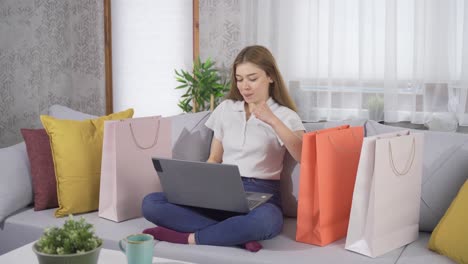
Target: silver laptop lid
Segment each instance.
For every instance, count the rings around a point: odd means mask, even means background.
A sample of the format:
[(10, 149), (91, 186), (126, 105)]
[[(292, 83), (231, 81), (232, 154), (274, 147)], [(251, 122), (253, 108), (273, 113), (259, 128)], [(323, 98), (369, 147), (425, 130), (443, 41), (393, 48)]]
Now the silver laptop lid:
[(153, 164), (159, 176), (162, 187), (169, 202), (177, 204), (229, 211), (244, 213), (249, 212), (246, 196), (239, 171), (237, 166), (233, 165), (222, 164), (161, 158), (153, 158)]

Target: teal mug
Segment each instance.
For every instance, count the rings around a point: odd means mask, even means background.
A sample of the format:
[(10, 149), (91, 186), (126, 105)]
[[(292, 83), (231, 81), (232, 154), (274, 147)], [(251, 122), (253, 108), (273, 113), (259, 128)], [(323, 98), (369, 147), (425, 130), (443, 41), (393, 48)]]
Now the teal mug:
[(154, 245), (154, 241), (153, 236), (146, 234), (134, 234), (129, 236), (119, 241), (119, 246), (121, 251), (126, 255), (128, 264), (152, 264)]

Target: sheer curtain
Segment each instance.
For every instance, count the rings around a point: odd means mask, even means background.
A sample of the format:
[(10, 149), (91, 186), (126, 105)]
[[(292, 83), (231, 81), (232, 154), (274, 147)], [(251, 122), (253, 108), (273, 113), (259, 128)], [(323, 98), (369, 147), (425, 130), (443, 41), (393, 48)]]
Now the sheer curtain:
[(461, 125), (468, 125), (467, 89), (468, 83), (468, 6), (463, 0), (298, 0), (293, 1), (281, 0), (256, 0), (252, 1), (241, 1), (244, 43), (265, 45), (271, 49), (275, 56), (299, 108), (301, 117), (311, 121), (356, 118), (368, 118), (390, 122), (407, 121), (422, 124), (443, 113), (445, 118), (451, 118)]

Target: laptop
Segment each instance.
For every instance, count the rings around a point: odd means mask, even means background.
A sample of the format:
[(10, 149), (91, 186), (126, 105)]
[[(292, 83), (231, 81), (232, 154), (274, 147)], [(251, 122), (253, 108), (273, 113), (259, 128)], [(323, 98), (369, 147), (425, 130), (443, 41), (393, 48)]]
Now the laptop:
[(152, 161), (159, 177), (162, 188), (169, 202), (176, 204), (242, 213), (247, 213), (267, 201), (273, 195), (267, 193), (245, 192), (238, 167), (234, 165), (172, 159), (152, 157)]

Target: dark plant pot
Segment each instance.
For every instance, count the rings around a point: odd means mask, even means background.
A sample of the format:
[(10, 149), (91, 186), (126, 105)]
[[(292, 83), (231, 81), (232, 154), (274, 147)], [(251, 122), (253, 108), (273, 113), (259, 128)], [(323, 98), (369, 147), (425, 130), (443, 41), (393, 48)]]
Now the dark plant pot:
[(95, 249), (87, 252), (81, 253), (61, 255), (48, 254), (37, 251), (36, 244), (35, 242), (32, 248), (38, 259), (39, 264), (97, 264), (99, 256), (100, 251), (102, 247), (102, 245)]

